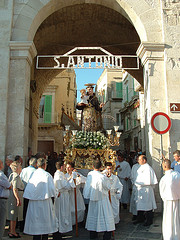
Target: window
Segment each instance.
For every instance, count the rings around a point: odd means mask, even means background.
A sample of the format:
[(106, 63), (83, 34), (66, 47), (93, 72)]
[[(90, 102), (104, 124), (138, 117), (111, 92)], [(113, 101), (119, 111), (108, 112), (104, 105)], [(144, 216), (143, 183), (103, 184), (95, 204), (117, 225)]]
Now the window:
[(40, 102), (39, 111), (39, 119), (40, 117), (39, 122), (42, 123), (51, 123), (52, 107), (52, 95), (43, 95)]

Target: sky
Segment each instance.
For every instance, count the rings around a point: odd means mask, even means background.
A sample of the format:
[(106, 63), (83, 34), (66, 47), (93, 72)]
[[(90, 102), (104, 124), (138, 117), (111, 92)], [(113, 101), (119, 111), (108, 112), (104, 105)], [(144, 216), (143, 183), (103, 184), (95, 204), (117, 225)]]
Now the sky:
[(94, 83), (96, 84), (104, 69), (75, 69), (76, 76), (77, 92), (77, 102), (81, 101), (80, 100), (80, 90), (87, 87), (84, 86), (84, 84), (89, 83)]

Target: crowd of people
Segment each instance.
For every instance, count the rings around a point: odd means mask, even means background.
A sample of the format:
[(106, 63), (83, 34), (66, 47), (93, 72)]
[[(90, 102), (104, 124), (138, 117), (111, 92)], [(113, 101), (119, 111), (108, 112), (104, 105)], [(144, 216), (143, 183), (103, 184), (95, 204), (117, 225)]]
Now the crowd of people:
[[(104, 232), (103, 239), (107, 240), (111, 239), (112, 234), (120, 220), (120, 210), (122, 206), (126, 210), (129, 205), (129, 210), (132, 214), (132, 220), (134, 224), (142, 223), (145, 226), (150, 226), (153, 222), (153, 212), (157, 208), (154, 193), (154, 188), (158, 183), (156, 175), (153, 169), (148, 163), (147, 157), (140, 151), (131, 154), (123, 153), (118, 151), (115, 169), (110, 161), (105, 163), (104, 169), (100, 160), (92, 156), (93, 166), (93, 170), (89, 170), (88, 176), (84, 176), (75, 167), (73, 162), (64, 162), (65, 153), (61, 152), (58, 157), (57, 153), (49, 154), (38, 153), (34, 156), (29, 156), (28, 162), (28, 166), (22, 169), (23, 161), (19, 155), (15, 157), (7, 155), (5, 169), (1, 160), (0, 161), (0, 240), (2, 238), (6, 221), (9, 220), (9, 238), (21, 238), (17, 230), (17, 222), (20, 223), (20, 230), (29, 235), (33, 235), (33, 240), (48, 240), (48, 234), (52, 234), (54, 240), (58, 239), (62, 239), (62, 234), (72, 231), (73, 225), (78, 224), (85, 227), (90, 233), (90, 239), (98, 239), (98, 232)], [(163, 240), (180, 240), (180, 174), (180, 150), (174, 151), (174, 162), (164, 158), (162, 162), (162, 167), (165, 173), (159, 183), (159, 187), (160, 195), (164, 203), (163, 224)]]

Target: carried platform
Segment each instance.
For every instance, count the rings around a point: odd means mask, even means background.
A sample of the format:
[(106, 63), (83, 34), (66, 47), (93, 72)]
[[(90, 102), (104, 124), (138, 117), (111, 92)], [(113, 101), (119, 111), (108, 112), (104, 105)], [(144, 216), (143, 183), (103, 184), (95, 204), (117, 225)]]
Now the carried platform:
[(93, 169), (93, 159), (94, 157), (100, 160), (102, 164), (102, 168), (103, 167), (105, 166), (105, 162), (112, 162), (113, 168), (115, 168), (116, 154), (116, 152), (109, 148), (105, 149), (89, 149), (91, 148), (85, 149), (81, 149), (74, 148), (70, 149), (67, 149), (66, 153), (65, 162), (69, 162), (67, 161), (74, 162), (75, 164), (75, 168), (78, 169)]

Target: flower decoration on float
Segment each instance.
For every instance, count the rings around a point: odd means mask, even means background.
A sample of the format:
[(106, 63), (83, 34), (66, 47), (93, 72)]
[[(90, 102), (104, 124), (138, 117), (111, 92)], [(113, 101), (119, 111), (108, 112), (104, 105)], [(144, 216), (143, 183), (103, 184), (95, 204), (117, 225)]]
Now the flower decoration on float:
[(105, 149), (109, 147), (109, 142), (108, 138), (105, 137), (104, 134), (99, 131), (95, 132), (78, 131), (77, 133), (76, 131), (76, 135), (74, 135), (73, 139), (70, 144), (70, 148), (85, 149), (89, 149), (87, 148), (94, 149)]

